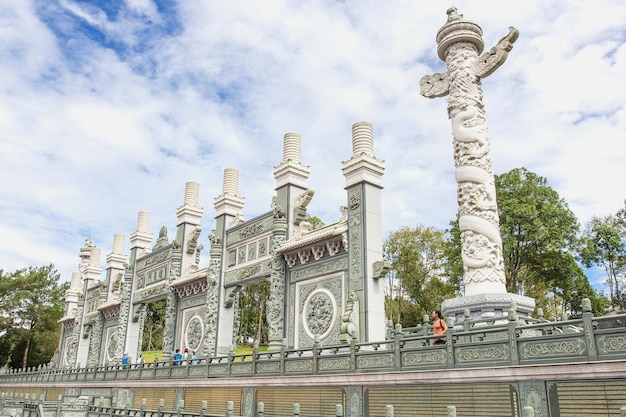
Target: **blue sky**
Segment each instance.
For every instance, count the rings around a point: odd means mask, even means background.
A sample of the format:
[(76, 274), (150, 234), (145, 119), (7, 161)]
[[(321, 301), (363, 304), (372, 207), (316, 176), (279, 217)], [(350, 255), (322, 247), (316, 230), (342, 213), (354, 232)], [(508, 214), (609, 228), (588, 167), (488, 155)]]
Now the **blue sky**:
[[(408, 1), (345, 1), (101, 0), (8, 0), (0, 3), (0, 132), (2, 136), (0, 158), (0, 266), (9, 272), (25, 266), (55, 264), (66, 281), (79, 264), (78, 251), (89, 235), (105, 255), (110, 252), (114, 233), (126, 234), (126, 250), (140, 210), (151, 212), (150, 228), (155, 237), (163, 224), (173, 233), (186, 181), (199, 182), (205, 238), (213, 225), (213, 198), (220, 195), (224, 168), (240, 170), (239, 195), (247, 199), (243, 214), (249, 219), (268, 210), (275, 183), (272, 169), (282, 161), (283, 134), (296, 131), (302, 135), (302, 161), (311, 167), (309, 185), (317, 191), (308, 211), (327, 222), (337, 220), (345, 195), (341, 163), (351, 156), (351, 124), (366, 120), (374, 125), (374, 155), (386, 161), (383, 197), (384, 235), (403, 226), (425, 225), (445, 228), (456, 213), (456, 185), (454, 180), (451, 137), (445, 99), (428, 100), (418, 94), (421, 76), (446, 70), (436, 53), (435, 34), (446, 21), (446, 9), (452, 5), (483, 28), (486, 49), (492, 46), (514, 26), (522, 32), (505, 65), (483, 82), (494, 170), (498, 175), (522, 166), (545, 177), (585, 225), (593, 215), (604, 216), (620, 209), (626, 196), (626, 148), (624, 144), (626, 89), (626, 7), (621, 0), (535, 2), (458, 0), (448, 3)], [(601, 275), (591, 274), (596, 286)]]

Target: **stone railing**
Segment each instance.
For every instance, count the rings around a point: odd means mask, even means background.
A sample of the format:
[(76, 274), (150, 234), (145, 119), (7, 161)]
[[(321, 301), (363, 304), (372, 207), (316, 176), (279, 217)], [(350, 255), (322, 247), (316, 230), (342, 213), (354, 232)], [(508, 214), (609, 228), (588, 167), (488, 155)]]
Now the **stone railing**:
[(322, 346), (318, 343), (311, 349), (283, 349), (275, 352), (259, 352), (257, 348), (251, 354), (237, 355), (232, 352), (226, 356), (200, 359), (194, 364), (189, 361), (176, 367), (172, 362), (159, 362), (118, 366), (109, 366), (69, 369), (16, 370), (0, 375), (0, 384), (39, 382), (43, 383), (54, 382), (180, 379), (195, 379), (211, 377), (248, 377), (375, 372), (396, 372), (448, 368), (511, 366), (574, 362), (594, 362), (626, 359), (626, 314), (595, 317), (586, 311), (581, 319), (552, 322), (537, 320), (522, 323), (513, 315), (503, 319), (465, 321), (457, 324), (450, 323), (445, 345), (433, 345), (432, 326), (425, 325), (420, 328), (406, 329), (396, 326), (388, 340), (374, 343), (352, 343), (333, 346)]

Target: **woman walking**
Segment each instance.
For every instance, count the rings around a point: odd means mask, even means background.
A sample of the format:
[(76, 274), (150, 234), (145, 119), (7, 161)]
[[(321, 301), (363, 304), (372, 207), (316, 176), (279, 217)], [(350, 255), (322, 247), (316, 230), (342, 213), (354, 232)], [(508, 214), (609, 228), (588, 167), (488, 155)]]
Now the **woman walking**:
[[(434, 320), (433, 327), (433, 331), (434, 335), (439, 336), (444, 335), (447, 331), (447, 326), (440, 310), (435, 310), (431, 313)], [(432, 344), (436, 345), (445, 344), (445, 338), (435, 338)]]

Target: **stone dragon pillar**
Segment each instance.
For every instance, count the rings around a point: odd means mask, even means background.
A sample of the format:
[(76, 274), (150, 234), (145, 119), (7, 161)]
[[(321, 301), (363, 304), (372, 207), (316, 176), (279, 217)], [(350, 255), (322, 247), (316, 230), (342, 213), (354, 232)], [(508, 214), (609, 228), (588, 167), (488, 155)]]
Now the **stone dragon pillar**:
[(441, 308), (449, 314), (462, 312), (466, 308), (476, 311), (506, 311), (512, 303), (516, 303), (520, 313), (527, 314), (534, 308), (534, 300), (507, 293), (494, 177), (490, 153), (488, 133), (482, 94), (481, 79), (487, 77), (503, 64), (519, 34), (517, 29), (510, 27), (509, 33), (487, 52), (481, 55), (484, 46), (481, 28), (476, 24), (463, 18), (454, 7), (447, 10), (448, 17), (447, 22), (437, 33), (438, 55), (447, 64), (447, 72), (424, 76), (420, 82), (421, 94), (428, 98), (448, 96), (448, 115), (451, 120), (453, 137), (455, 172), (457, 184), (458, 219), (461, 233), (465, 296), (461, 299), (447, 300)]

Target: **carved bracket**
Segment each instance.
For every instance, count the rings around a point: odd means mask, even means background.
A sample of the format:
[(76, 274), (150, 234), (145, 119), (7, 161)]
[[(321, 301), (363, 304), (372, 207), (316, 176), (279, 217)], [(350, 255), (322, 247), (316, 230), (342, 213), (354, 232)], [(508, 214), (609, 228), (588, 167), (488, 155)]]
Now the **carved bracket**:
[(230, 309), (233, 305), (238, 292), (242, 289), (242, 285), (237, 285), (235, 286), (230, 288), (225, 291), (227, 291), (225, 299), (225, 307)]
[(133, 312), (132, 321), (134, 322), (138, 322), (140, 318), (141, 314), (144, 309), (146, 304), (142, 303), (141, 304), (135, 305), (133, 308)]
[(372, 276), (375, 280), (376, 279), (384, 278), (386, 274), (387, 274), (391, 267), (389, 262), (384, 260), (382, 261), (377, 261), (373, 263), (373, 271)]

